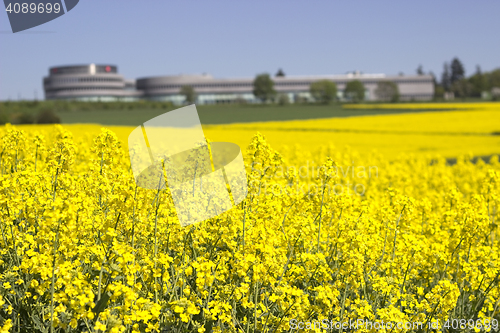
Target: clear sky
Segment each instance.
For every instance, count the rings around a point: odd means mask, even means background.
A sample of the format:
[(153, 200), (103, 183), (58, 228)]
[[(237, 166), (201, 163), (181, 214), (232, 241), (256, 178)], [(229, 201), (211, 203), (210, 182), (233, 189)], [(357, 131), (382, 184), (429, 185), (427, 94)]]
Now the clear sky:
[(129, 78), (186, 73), (209, 73), (216, 77), (250, 77), (263, 72), (274, 74), (280, 67), (288, 75), (340, 74), (355, 70), (367, 73), (414, 74), (418, 65), (422, 64), (425, 72), (432, 71), (440, 76), (444, 62), (458, 56), (464, 64), (467, 75), (473, 73), (478, 63), (484, 71), (500, 67), (500, 0), (471, 1), (446, 1), (424, 0), (414, 1), (356, 0), (350, 1), (286, 0), (204, 0), (173, 1), (159, 0), (80, 0), (79, 4), (70, 12), (50, 22), (23, 32), (12, 34), (6, 12), (0, 13), (0, 99), (33, 99), (36, 89), (39, 99), (43, 97), (42, 77), (47, 75), (49, 66), (93, 63), (116, 64), (120, 73)]

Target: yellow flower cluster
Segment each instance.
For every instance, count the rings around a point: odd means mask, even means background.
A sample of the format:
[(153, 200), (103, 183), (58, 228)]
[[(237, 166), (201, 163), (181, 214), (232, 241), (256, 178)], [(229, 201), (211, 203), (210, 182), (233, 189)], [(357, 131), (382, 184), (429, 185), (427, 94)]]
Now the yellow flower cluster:
[[(255, 134), (245, 153), (249, 188), (247, 199), (227, 212), (195, 225), (180, 227), (169, 191), (148, 190), (135, 185), (126, 148), (112, 131), (103, 128), (99, 135), (74, 138), (67, 129), (59, 125), (19, 129), (9, 125), (0, 129), (0, 332), (161, 332), (289, 332), (292, 323), (307, 323), (316, 331), (331, 331), (328, 323), (346, 323), (357, 320), (395, 322), (423, 322), (425, 329), (430, 322), (464, 319), (491, 321), (500, 319), (500, 236), (498, 227), (500, 194), (500, 164), (497, 157), (475, 163), (464, 157), (449, 166), (444, 158), (405, 156), (390, 161), (378, 153), (362, 155), (348, 148), (338, 149), (326, 145), (315, 151), (283, 147), (283, 153), (273, 149), (262, 134)], [(397, 332), (410, 331), (404, 327), (393, 329), (381, 329), (376, 332)], [(361, 327), (360, 332), (376, 331)]]

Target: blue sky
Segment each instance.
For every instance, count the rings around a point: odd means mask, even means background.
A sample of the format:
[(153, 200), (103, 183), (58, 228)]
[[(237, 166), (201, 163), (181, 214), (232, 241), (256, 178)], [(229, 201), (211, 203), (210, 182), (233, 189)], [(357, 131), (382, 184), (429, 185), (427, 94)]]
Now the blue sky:
[(48, 67), (57, 65), (95, 63), (118, 64), (119, 72), (128, 78), (185, 73), (209, 73), (216, 77), (249, 77), (264, 72), (274, 73), (281, 67), (287, 75), (340, 74), (357, 69), (366, 73), (413, 74), (420, 63), (426, 72), (431, 70), (440, 75), (443, 63), (457, 56), (464, 62), (467, 75), (473, 73), (478, 63), (484, 71), (500, 67), (500, 19), (500, 1), (391, 1), (379, 0), (375, 1), (263, 0), (228, 1), (208, 0), (169, 1), (161, 0), (82, 0), (73, 10), (57, 19), (24, 32), (12, 34), (6, 12), (0, 13), (0, 99), (33, 99), (36, 90), (39, 98), (43, 97), (42, 79), (48, 72)]

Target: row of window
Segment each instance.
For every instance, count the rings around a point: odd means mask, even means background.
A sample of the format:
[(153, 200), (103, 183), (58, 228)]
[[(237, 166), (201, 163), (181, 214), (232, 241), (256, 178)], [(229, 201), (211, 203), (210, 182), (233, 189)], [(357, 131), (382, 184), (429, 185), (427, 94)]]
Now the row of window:
[[(185, 84), (191, 86), (196, 89), (199, 88), (237, 88), (235, 87), (251, 88), (253, 87), (252, 83), (226, 83), (222, 84)], [(144, 90), (167, 89), (178, 89), (183, 88), (181, 87), (185, 85), (174, 84), (176, 85), (155, 85), (143, 87), (142, 85), (138, 85), (138, 89)]]
[(119, 90), (123, 91), (124, 89), (120, 87), (67, 87), (63, 88), (59, 88), (51, 89), (47, 89), (46, 92), (51, 93), (49, 92), (69, 91), (79, 91), (98, 90)]
[[(286, 86), (305, 85), (309, 86), (312, 83), (317, 81), (318, 80), (314, 81), (292, 82), (275, 82), (275, 86)], [(432, 81), (426, 80), (395, 80), (394, 82), (398, 84), (428, 84), (432, 83)], [(385, 80), (381, 80), (369, 81), (359, 80), (365, 85), (375, 85), (379, 83), (380, 82), (385, 82)], [(331, 81), (339, 85), (344, 85), (351, 81)]]
[(49, 79), (44, 83), (49, 84), (59, 84), (78, 83), (99, 82), (122, 82), (124, 81), (120, 78), (108, 78), (93, 77), (89, 78), (79, 78)]
[(57, 67), (51, 68), (50, 72), (52, 75), (59, 74), (71, 74), (88, 73), (93, 70), (96, 73), (117, 73), (117, 66), (101, 65), (91, 65), (89, 66), (85, 66), (65, 67), (60, 67), (62, 68)]
[(430, 94), (426, 93), (428, 94), (402, 94), (401, 93), (400, 98), (420, 98), (418, 97), (425, 98), (432, 97), (433, 95), (434, 94)]
[[(124, 91), (124, 89), (120, 87), (66, 87), (62, 88), (48, 89), (45, 91), (48, 93), (54, 93), (64, 91), (86, 91), (107, 90), (111, 90)], [(401, 97), (404, 98), (426, 98), (430, 96), (432, 96), (428, 94), (402, 94)], [(201, 97), (204, 95), (200, 96)], [(236, 94), (235, 97), (236, 99)]]
[(85, 73), (89, 73), (89, 69), (86, 65), (85, 67), (77, 66), (79, 67), (74, 67), (56, 68), (52, 68), (51, 70), (51, 74), (72, 74)]
[[(191, 86), (195, 89), (200, 88), (236, 88), (240, 87), (247, 88), (253, 88), (253, 83), (249, 82), (247, 83), (221, 83), (199, 84), (186, 84)], [(145, 90), (170, 89), (179, 89), (184, 85), (176, 84), (171, 85), (154, 85), (145, 87), (141, 85), (138, 86), (138, 89)], [(302, 82), (275, 82), (275, 86), (279, 87), (288, 86), (308, 86), (315, 81), (304, 81)], [(431, 81), (415, 80), (406, 80), (404, 81), (398, 81), (397, 84), (428, 84), (432, 83)], [(374, 85), (381, 81), (366, 81), (362, 83), (367, 85), (372, 84)], [(349, 81), (340, 81), (335, 84), (344, 85)]]

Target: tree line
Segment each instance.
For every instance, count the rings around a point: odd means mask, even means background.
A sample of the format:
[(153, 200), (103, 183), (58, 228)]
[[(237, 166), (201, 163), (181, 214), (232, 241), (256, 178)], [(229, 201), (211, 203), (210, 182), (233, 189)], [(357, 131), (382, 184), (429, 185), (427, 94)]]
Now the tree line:
[[(325, 104), (335, 101), (339, 99), (337, 86), (336, 83), (326, 79), (310, 83), (309, 92), (314, 101)], [(255, 79), (253, 83), (253, 95), (263, 102), (273, 101), (278, 94), (278, 101), (284, 95), (279, 95), (274, 89), (274, 83), (269, 74), (259, 74)], [(388, 80), (382, 80), (377, 83), (375, 91), (377, 98), (382, 101), (389, 101), (394, 102), (399, 101), (399, 90), (397, 84)], [(346, 83), (342, 98), (348, 102), (359, 102), (365, 100), (365, 86), (360, 80), (353, 80)], [(278, 73), (282, 73), (281, 69)]]
[(59, 114), (67, 112), (84, 112), (93, 111), (132, 110), (155, 109), (170, 110), (176, 108), (173, 103), (166, 101), (150, 101), (146, 100), (130, 101), (120, 101), (106, 102), (100, 101), (92, 102), (72, 100), (47, 100), (41, 101), (35, 100), (33, 101), (25, 100), (23, 101), (6, 101), (0, 102), (0, 125), (7, 123), (18, 124), (35, 124), (60, 123), (60, 119)]
[[(456, 57), (449, 62), (444, 63), (440, 81), (437, 80), (432, 72), (430, 74), (434, 77), (435, 91), (436, 98), (442, 98), (448, 96), (451, 92), (453, 97), (465, 98), (469, 97), (476, 98), (483, 98), (496, 100), (500, 98), (500, 68), (494, 70), (490, 72), (483, 72), (478, 64), (474, 73), (467, 78), (465, 69), (461, 61)], [(419, 73), (419, 68), (416, 72)]]
[[(256, 76), (253, 82), (253, 95), (263, 103), (277, 103), (281, 105), (291, 103), (287, 94), (280, 94), (274, 88), (274, 82), (269, 74), (265, 73)], [(320, 80), (310, 84), (309, 92), (314, 102), (326, 104), (338, 100), (338, 91), (336, 83), (329, 80)], [(381, 80), (377, 85), (375, 92), (379, 100), (395, 102), (399, 100), (399, 92), (397, 84), (391, 81)], [(363, 83), (358, 80), (353, 80), (346, 83), (345, 89), (343, 91), (343, 100), (349, 102), (359, 102), (365, 100), (365, 88)], [(192, 86), (188, 85), (181, 87), (180, 94), (184, 96), (187, 104), (194, 103), (196, 99), (196, 92)], [(293, 102), (308, 102), (303, 96), (296, 95)], [(284, 72), (280, 69), (276, 75), (277, 77), (284, 76)]]
[[(435, 95), (434, 100), (453, 97), (466, 98), (483, 98), (496, 100), (500, 98), (500, 68), (489, 72), (482, 72), (479, 66), (476, 67), (476, 73), (466, 78), (464, 66), (458, 58), (454, 58), (450, 63), (446, 62), (439, 82), (433, 72), (428, 73), (433, 77)], [(282, 105), (290, 102), (287, 94), (280, 94), (274, 88), (274, 82), (267, 72), (256, 76), (253, 82), (253, 95), (263, 103), (277, 103)], [(337, 85), (329, 80), (319, 80), (310, 84), (309, 91), (312, 101), (327, 104), (339, 100)], [(400, 97), (398, 86), (395, 82), (388, 80), (380, 80), (374, 92), (378, 101), (389, 102), (398, 102)], [(343, 92), (342, 100), (348, 102), (359, 102), (365, 100), (365, 88), (362, 82), (358, 80), (352, 80), (347, 83)], [(196, 92), (192, 86), (183, 86), (180, 92), (186, 99), (186, 103), (194, 103), (196, 99)], [(416, 71), (418, 75), (425, 75), (422, 65), (419, 65)], [(307, 102), (304, 98), (296, 94), (294, 102)], [(285, 77), (284, 73), (280, 68), (275, 77)]]

